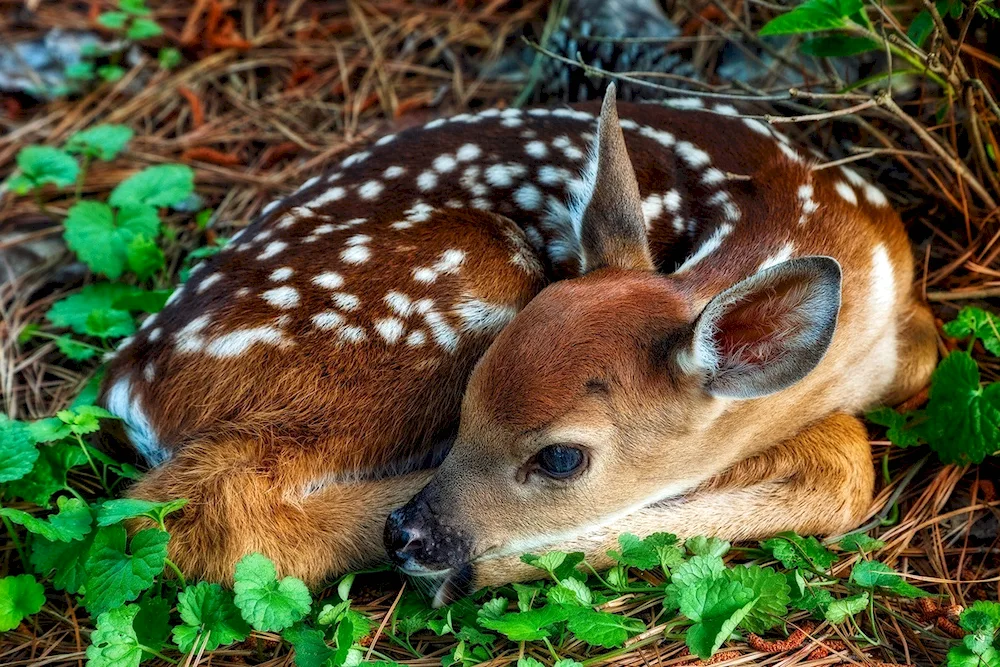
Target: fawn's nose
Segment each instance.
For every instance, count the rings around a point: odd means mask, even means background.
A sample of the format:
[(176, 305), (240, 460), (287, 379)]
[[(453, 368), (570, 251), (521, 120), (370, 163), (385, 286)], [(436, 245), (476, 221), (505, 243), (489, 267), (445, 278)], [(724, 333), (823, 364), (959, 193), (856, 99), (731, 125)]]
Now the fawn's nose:
[(465, 532), (443, 517), (435, 510), (437, 503), (428, 501), (427, 493), (422, 492), (405, 506), (391, 513), (387, 519), (383, 535), (384, 547), (392, 562), (405, 572), (424, 574), (460, 568), (467, 563), (471, 555), (471, 540)]
[(404, 569), (411, 567), (414, 554), (419, 553), (423, 545), (420, 529), (404, 526), (405, 518), (400, 508), (391, 513), (387, 519), (384, 531), (383, 540), (386, 551), (395, 565)]

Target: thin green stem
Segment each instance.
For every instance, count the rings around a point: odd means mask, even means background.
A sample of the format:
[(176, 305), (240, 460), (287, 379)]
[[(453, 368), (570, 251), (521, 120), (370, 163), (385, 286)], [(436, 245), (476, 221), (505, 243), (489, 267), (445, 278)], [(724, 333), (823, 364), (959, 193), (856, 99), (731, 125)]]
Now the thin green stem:
[(103, 477), (98, 470), (89, 452), (85, 442), (83, 441), (82, 436), (78, 433), (73, 433), (74, 436), (85, 455), (90, 466), (96, 477), (101, 484), (107, 494), (110, 495), (111, 491), (108, 487)]
[(9, 535), (10, 535), (11, 541), (18, 553), (22, 562), (22, 564), (26, 569), (28, 566), (28, 561), (22, 544), (17, 535), (13, 525), (5, 515), (2, 518), (3, 523), (6, 528)]
[(80, 201), (82, 194), (82, 189), (91, 160), (91, 156), (85, 153), (83, 159), (78, 175), (75, 187), (75, 197), (76, 201)]
[(158, 651), (150, 647), (140, 644), (138, 646), (141, 650), (165, 661), (171, 664), (176, 665), (180, 663), (176, 660), (169, 658)]
[(186, 580), (182, 573), (176, 564), (168, 558), (165, 558), (166, 565), (170, 567), (174, 572), (176, 576), (180, 582), (182, 588), (187, 588)]

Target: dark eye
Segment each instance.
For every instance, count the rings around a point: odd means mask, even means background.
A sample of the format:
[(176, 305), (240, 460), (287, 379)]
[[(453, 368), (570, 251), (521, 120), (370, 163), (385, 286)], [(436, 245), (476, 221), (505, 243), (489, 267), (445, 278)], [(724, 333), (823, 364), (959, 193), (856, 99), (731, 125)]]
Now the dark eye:
[(551, 445), (540, 450), (536, 456), (537, 465), (540, 470), (551, 477), (557, 479), (563, 479), (571, 476), (582, 468), (587, 458), (582, 449), (568, 445)]

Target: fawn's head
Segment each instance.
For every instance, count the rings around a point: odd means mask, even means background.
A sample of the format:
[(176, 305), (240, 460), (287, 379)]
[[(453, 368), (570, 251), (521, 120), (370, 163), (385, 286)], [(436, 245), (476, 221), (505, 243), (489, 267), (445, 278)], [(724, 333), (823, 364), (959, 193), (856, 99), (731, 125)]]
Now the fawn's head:
[(468, 572), (478, 559), (530, 551), (607, 524), (642, 507), (684, 493), (718, 471), (719, 461), (733, 461), (729, 443), (710, 441), (707, 431), (733, 401), (757, 398), (780, 391), (801, 379), (819, 363), (831, 341), (840, 305), (840, 267), (827, 256), (795, 259), (761, 270), (700, 305), (687, 282), (656, 272), (651, 260), (638, 186), (619, 125), (612, 87), (601, 111), (591, 196), (581, 222), (584, 276), (549, 285), (504, 329), (475, 368), (465, 394), (458, 436), (453, 448), (427, 487), (386, 522), (386, 547), (409, 574)]

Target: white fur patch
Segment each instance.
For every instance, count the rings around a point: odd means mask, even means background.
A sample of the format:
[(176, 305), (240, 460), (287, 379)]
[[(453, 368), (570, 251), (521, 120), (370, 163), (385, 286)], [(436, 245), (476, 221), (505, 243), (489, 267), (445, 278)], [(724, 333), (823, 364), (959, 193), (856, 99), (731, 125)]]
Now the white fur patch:
[(497, 333), (503, 329), (517, 314), (518, 310), (511, 306), (486, 302), (476, 298), (469, 297), (454, 306), (454, 312), (462, 322), (462, 329), (466, 331)]
[(293, 308), (298, 306), (300, 299), (298, 291), (294, 288), (289, 286), (283, 286), (277, 288), (271, 289), (261, 293), (261, 297), (271, 305), (276, 308), (285, 309)]
[(523, 165), (508, 162), (492, 165), (485, 170), (485, 178), (488, 183), (495, 187), (511, 187), (516, 179), (524, 176), (527, 170)]
[(880, 243), (872, 249), (872, 262), (870, 294), (869, 298), (871, 306), (870, 312), (879, 314), (879, 317), (884, 317), (893, 312), (896, 290), (894, 268), (885, 246)]
[(376, 332), (389, 344), (395, 344), (403, 335), (405, 331), (404, 324), (400, 319), (393, 317), (382, 319), (376, 322), (375, 327)]
[(534, 185), (530, 183), (525, 183), (518, 188), (514, 194), (514, 200), (520, 208), (527, 210), (536, 210), (541, 206), (543, 197), (541, 191)]
[(731, 233), (733, 228), (730, 224), (723, 224), (718, 227), (706, 241), (689, 257), (685, 261), (675, 272), (680, 273), (687, 271), (717, 250), (721, 245), (724, 239)]
[(246, 329), (236, 330), (222, 335), (208, 343), (206, 347), (206, 353), (213, 357), (222, 358), (239, 357), (252, 346), (258, 343), (264, 343), (274, 345), (282, 345), (288, 342), (284, 337), (281, 330), (273, 326), (262, 326)]
[(482, 155), (482, 151), (478, 145), (471, 143), (466, 143), (459, 148), (456, 153), (456, 158), (462, 162), (467, 162), (478, 159)]
[(360, 264), (366, 262), (372, 255), (370, 248), (364, 245), (355, 245), (347, 248), (342, 251), (340, 255), (341, 260), (349, 264)]
[(386, 179), (394, 179), (399, 177), (403, 175), (406, 171), (405, 167), (399, 166), (390, 166), (384, 170), (382, 176)]
[(548, 149), (545, 143), (541, 141), (531, 141), (525, 145), (525, 152), (531, 157), (537, 159), (544, 159), (548, 153)]
[(288, 279), (293, 275), (294, 271), (291, 267), (286, 266), (277, 269), (270, 274), (270, 280), (277, 282), (282, 282)]
[(844, 200), (853, 205), (857, 205), (858, 202), (856, 193), (852, 187), (847, 183), (843, 181), (838, 181), (834, 186), (836, 191)]
[(199, 284), (196, 291), (199, 294), (203, 293), (213, 285), (222, 279), (222, 275), (218, 273), (214, 273), (205, 277)]
[(336, 272), (324, 272), (313, 277), (312, 282), (318, 286), (329, 289), (338, 289), (344, 285), (344, 279), (342, 275)]
[(266, 260), (276, 255), (288, 247), (288, 244), (282, 241), (273, 241), (265, 247), (263, 252), (257, 256), (257, 260)]
[(784, 262), (792, 258), (794, 251), (794, 246), (792, 242), (787, 242), (777, 252), (766, 259), (758, 268), (758, 272)]
[(693, 97), (689, 97), (687, 98), (674, 98), (666, 100), (662, 103), (666, 106), (677, 109), (690, 110), (704, 109), (704, 103), (701, 98)]
[(310, 208), (317, 208), (334, 201), (337, 201), (345, 197), (346, 193), (345, 188), (338, 186), (328, 189), (316, 198), (306, 204)]
[(421, 173), (417, 179), (417, 186), (423, 191), (427, 191), (431, 190), (437, 186), (438, 178), (435, 172), (429, 170)]
[(143, 409), (140, 398), (132, 392), (130, 379), (126, 376), (114, 383), (104, 399), (105, 407), (122, 420), (127, 436), (134, 447), (153, 468), (171, 459), (172, 454), (162, 446), (155, 430)]
[(358, 188), (358, 194), (362, 199), (371, 200), (376, 199), (381, 194), (384, 189), (384, 185), (380, 181), (374, 180), (369, 180)]
[(341, 310), (350, 311), (356, 310), (360, 303), (360, 299), (355, 295), (343, 292), (338, 292), (333, 295), (332, 300)]
[(679, 157), (689, 166), (696, 169), (704, 168), (711, 164), (711, 159), (708, 153), (687, 141), (681, 141), (676, 144), (676, 151)]
[(442, 154), (435, 158), (431, 166), (439, 173), (448, 173), (454, 170), (457, 166), (457, 161), (453, 156), (446, 154)]

